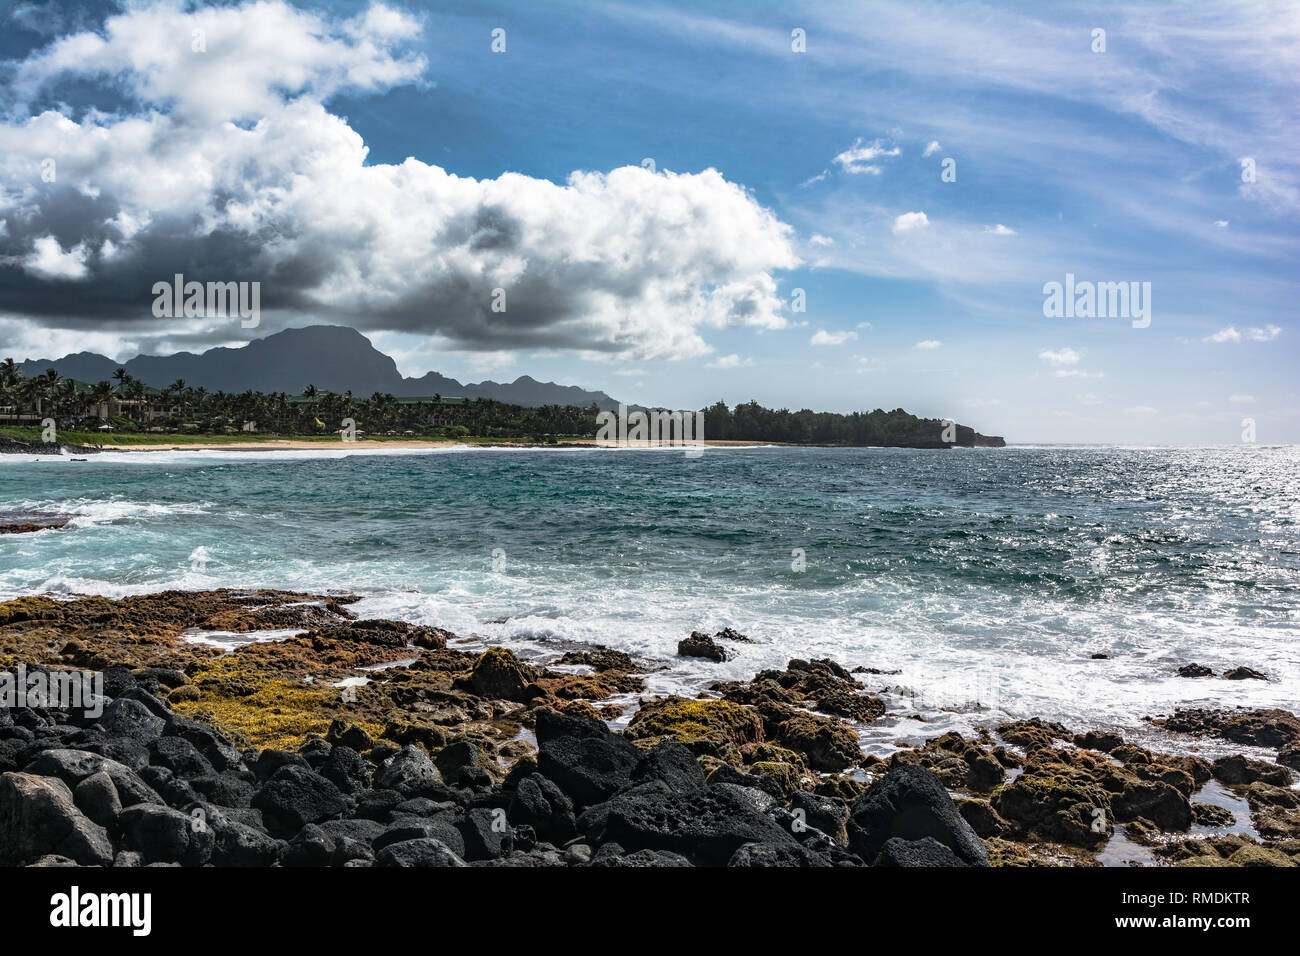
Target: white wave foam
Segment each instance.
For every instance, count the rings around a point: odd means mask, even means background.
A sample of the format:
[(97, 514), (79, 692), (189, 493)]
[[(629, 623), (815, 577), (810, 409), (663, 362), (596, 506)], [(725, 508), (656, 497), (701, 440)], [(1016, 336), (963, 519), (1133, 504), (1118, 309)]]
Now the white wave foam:
[(252, 643), (273, 642), (282, 641), (304, 632), (304, 628), (292, 628), (245, 632), (237, 632), (216, 630), (212, 631), (193, 629), (184, 632), (181, 636), (184, 641), (194, 644), (217, 647), (229, 650)]

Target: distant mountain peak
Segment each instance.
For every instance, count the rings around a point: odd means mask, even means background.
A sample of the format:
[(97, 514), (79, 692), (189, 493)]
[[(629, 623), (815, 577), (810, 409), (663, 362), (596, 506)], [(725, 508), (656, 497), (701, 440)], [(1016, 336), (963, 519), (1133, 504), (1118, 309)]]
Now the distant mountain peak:
[(400, 397), (440, 394), (446, 397), (484, 398), (531, 407), (548, 404), (585, 405), (595, 402), (601, 409), (615, 409), (619, 402), (603, 392), (539, 381), (523, 374), (512, 383), (485, 382), (464, 384), (434, 371), (412, 378), (402, 377), (393, 358), (378, 350), (362, 332), (348, 326), (316, 325), (282, 330), (235, 348), (217, 347), (200, 353), (180, 352), (168, 356), (140, 355), (123, 363), (86, 350), (54, 360), (31, 360), (17, 364), (31, 378), (52, 367), (62, 376), (92, 383), (109, 379), (119, 366), (146, 384), (161, 389), (182, 378), (188, 386), (235, 393), (246, 391), (300, 393), (309, 385), (333, 392), (367, 396), (379, 391)]

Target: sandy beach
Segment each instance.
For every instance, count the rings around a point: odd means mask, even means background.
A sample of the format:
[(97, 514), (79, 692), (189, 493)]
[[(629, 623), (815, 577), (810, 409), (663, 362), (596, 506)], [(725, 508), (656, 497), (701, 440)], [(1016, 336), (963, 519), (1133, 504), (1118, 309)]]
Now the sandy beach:
[(215, 442), (141, 445), (125, 444), (105, 444), (99, 447), (103, 451), (119, 452), (184, 451), (227, 451), (320, 450), (337, 446), (355, 451), (372, 450), (447, 448), (455, 447), (572, 449), (577, 448), (623, 448), (680, 447), (685, 450), (691, 447), (762, 447), (779, 443), (724, 440), (702, 440), (686, 445), (669, 445), (669, 443), (631, 440), (619, 443), (587, 440), (564, 441), (554, 444), (516, 442), (470, 443), (448, 439), (414, 439), (386, 440), (364, 439), (351, 442), (284, 439), (270, 439), (261, 441)]

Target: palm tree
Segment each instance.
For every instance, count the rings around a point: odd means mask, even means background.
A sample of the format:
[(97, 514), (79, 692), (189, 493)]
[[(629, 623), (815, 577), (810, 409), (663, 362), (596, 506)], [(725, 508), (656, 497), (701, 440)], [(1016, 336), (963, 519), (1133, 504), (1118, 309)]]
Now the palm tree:
[(146, 392), (146, 387), (143, 382), (137, 379), (132, 379), (126, 387), (126, 391), (131, 400), (135, 403), (134, 408), (139, 420), (144, 420), (146, 410), (143, 406), (143, 402)]
[(36, 414), (40, 415), (40, 397), (43, 387), (42, 378), (24, 379), (18, 383), (17, 390), (20, 405), (29, 410), (34, 410)]
[(112, 377), (117, 383), (114, 390), (119, 400), (120, 409), (127, 418), (131, 418), (131, 410), (124, 405), (128, 397), (128, 387), (132, 381), (131, 375), (122, 367), (118, 367), (114, 372)]
[(90, 399), (93, 406), (104, 406), (104, 417), (107, 417), (107, 407), (113, 393), (113, 386), (107, 381), (102, 380), (91, 388)]
[(61, 414), (65, 414), (74, 407), (78, 394), (77, 387), (72, 379), (61, 379), (52, 391), (52, 409), (55, 418), (59, 418)]
[(44, 403), (52, 398), (59, 379), (58, 373), (51, 367), (43, 374), (33, 379), (25, 381), (22, 386), (28, 400), (32, 405), (37, 416), (41, 415), (44, 408)]
[(288, 396), (284, 391), (275, 392), (271, 397), (271, 404), (274, 409), (275, 419), (275, 431), (282, 434), (284, 430), (284, 420), (286, 416), (288, 408)]
[(15, 405), (19, 402), (18, 386), (23, 377), (20, 369), (11, 358), (6, 358), (0, 365), (0, 405), (4, 406)]
[(318, 407), (318, 414), (321, 419), (329, 423), (340, 421), (343, 416), (340, 413), (342, 406), (341, 396), (328, 391), (323, 397)]
[(176, 394), (180, 408), (180, 414), (183, 419), (185, 412), (185, 400), (187, 392), (186, 384), (183, 379), (178, 378), (170, 387), (170, 390)]

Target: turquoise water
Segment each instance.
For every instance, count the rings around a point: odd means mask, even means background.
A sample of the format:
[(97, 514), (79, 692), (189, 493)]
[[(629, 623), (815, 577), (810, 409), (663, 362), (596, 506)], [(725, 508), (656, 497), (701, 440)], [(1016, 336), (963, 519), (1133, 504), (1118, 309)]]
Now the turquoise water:
[[(1142, 733), (1141, 718), (1186, 703), (1296, 707), (1300, 699), (1300, 448), (1243, 446), (1205, 449), (1019, 448), (960, 450), (712, 448), (693, 460), (678, 450), (474, 450), (372, 454), (329, 452), (157, 452), (102, 455), (85, 462), (0, 456), (0, 509), (57, 510), (81, 514), (66, 529), (0, 538), (0, 594), (138, 593), (170, 587), (257, 586), (342, 590), (364, 595), (363, 613), (437, 624), (485, 642), (505, 642), (531, 655), (599, 642), (661, 661), (650, 688), (695, 692), (714, 679), (746, 677), (795, 656), (829, 656), (846, 664), (902, 671), (896, 676), (866, 677), (904, 716), (875, 725), (863, 739), (872, 748), (1014, 714)], [(757, 640), (723, 665), (675, 658), (675, 644), (691, 630), (733, 626)], [(1245, 664), (1270, 674), (1272, 682), (1179, 679), (1172, 672), (1191, 659), (1220, 669)]]

